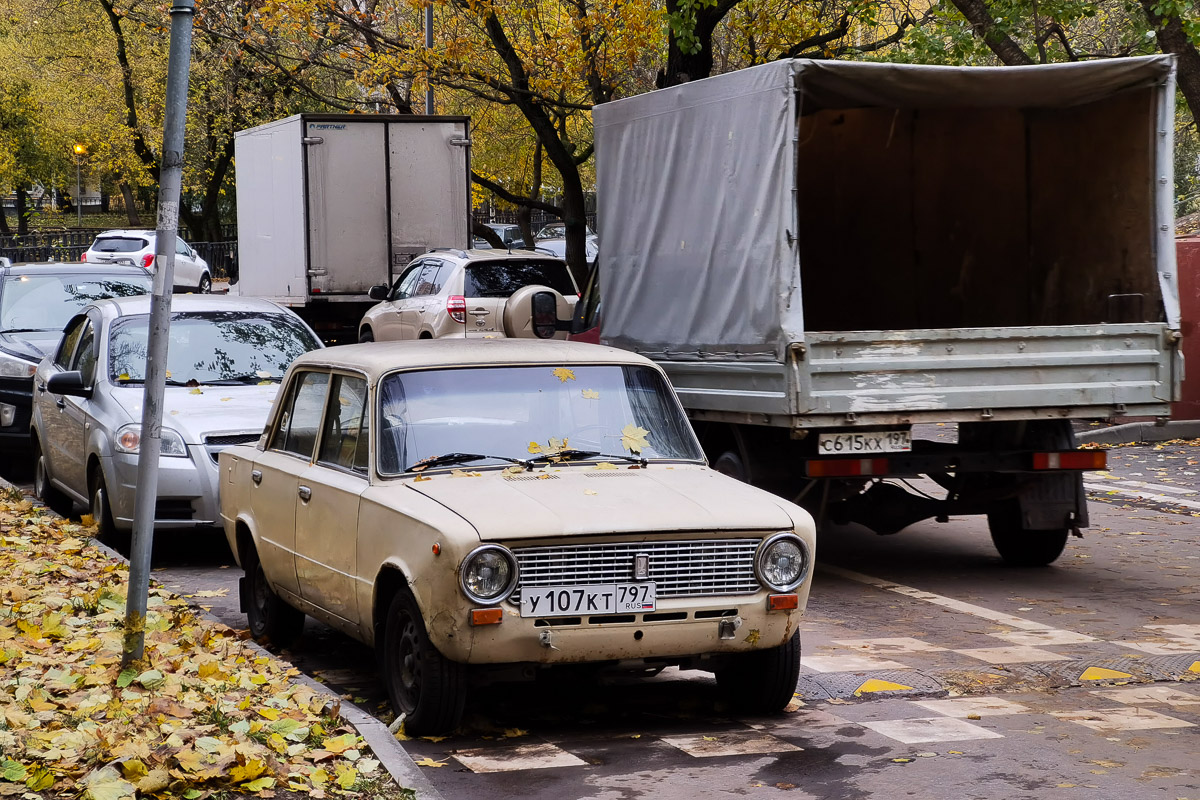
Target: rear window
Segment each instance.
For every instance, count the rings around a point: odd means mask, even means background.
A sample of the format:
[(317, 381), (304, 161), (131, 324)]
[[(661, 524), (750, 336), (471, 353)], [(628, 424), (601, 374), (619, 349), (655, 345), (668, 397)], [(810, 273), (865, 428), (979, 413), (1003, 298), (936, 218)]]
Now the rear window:
[(105, 237), (96, 239), (92, 246), (93, 250), (97, 252), (120, 253), (128, 253), (140, 251), (149, 245), (148, 240), (136, 237)]
[(526, 285), (544, 285), (564, 295), (576, 295), (577, 291), (570, 278), (565, 263), (547, 260), (531, 260), (527, 261), (506, 260), (474, 263), (467, 266), (464, 279), (464, 296), (474, 298), (507, 297)]

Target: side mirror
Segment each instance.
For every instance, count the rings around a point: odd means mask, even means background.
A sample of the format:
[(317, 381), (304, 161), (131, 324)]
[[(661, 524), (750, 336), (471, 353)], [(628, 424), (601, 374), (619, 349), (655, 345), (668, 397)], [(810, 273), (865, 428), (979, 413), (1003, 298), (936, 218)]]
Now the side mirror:
[(82, 397), (86, 398), (92, 395), (91, 387), (85, 387), (81, 372), (76, 370), (57, 373), (49, 377), (46, 383), (46, 390), (52, 394)]
[(368, 292), (368, 297), (373, 300), (378, 301), (386, 300), (389, 292), (390, 287), (387, 284), (371, 286)]
[(551, 339), (560, 328), (560, 324), (557, 315), (557, 298), (554, 292), (546, 291), (541, 291), (534, 293), (531, 300), (532, 308), (531, 326), (536, 338), (545, 339)]

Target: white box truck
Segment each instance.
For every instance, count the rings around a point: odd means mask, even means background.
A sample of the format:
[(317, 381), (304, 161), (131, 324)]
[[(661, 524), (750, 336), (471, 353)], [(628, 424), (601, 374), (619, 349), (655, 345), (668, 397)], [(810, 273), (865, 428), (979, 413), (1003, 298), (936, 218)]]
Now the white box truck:
[[(826, 519), (861, 523), (885, 535), (923, 518), (985, 513), (997, 549), (1010, 564), (1047, 565), (1088, 520), (1080, 470), (1104, 465), (1104, 453), (1075, 450), (1072, 421), (1131, 415), (1163, 417), (1179, 396), (1182, 368), (1173, 217), (1174, 60), (1166, 56), (1012, 68), (970, 68), (801, 60), (781, 61), (604, 104), (594, 108), (600, 248), (600, 341), (646, 354), (666, 369), (715, 467), (805, 503)], [(907, 484), (920, 476), (931, 480), (920, 493)], [(596, 310), (597, 302), (586, 294), (578, 308)]]
[(294, 308), (329, 344), (356, 341), (356, 329), (363, 312), (375, 303), (366, 294), (372, 285), (390, 283), (414, 256), (436, 247), (470, 248), (469, 119), (461, 116), (413, 116), (304, 113), (235, 133), (238, 239), (238, 281), (230, 290), (243, 295), (267, 298)]

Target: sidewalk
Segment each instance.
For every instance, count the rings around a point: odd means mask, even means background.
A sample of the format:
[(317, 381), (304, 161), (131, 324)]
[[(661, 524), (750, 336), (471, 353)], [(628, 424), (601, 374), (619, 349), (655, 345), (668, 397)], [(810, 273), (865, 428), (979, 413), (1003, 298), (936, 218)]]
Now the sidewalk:
[(0, 723), (0, 796), (45, 797), (64, 796), (116, 800), (164, 792), (196, 799), (215, 791), (230, 797), (321, 798), (352, 796), (390, 800), (412, 797), (434, 800), (441, 798), (397, 740), (382, 723), (249, 640), (166, 590), (151, 587), (145, 626), (145, 657), (135, 668), (120, 669), (128, 564), (120, 555), (90, 538), (90, 529), (58, 517), (0, 479)]
[(1087, 427), (1076, 431), (1076, 440), (1081, 443), (1117, 444), (1159, 442), (1175, 440), (1191, 440), (1200, 439), (1200, 420), (1172, 420), (1160, 425), (1153, 421), (1140, 421), (1102, 427)]

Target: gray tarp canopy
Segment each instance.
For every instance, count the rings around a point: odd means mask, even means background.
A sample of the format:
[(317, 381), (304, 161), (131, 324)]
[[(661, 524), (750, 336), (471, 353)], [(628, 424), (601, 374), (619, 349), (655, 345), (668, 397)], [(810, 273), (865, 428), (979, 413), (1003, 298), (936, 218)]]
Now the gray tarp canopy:
[[(780, 61), (596, 106), (594, 110), (600, 255), (604, 300), (602, 336), (604, 342), (667, 358), (777, 359), (788, 342), (804, 341), (794, 205), (796, 116), (824, 109), (985, 107), (1056, 108), (1089, 103), (1131, 89), (1173, 85), (1173, 60), (1167, 55), (1027, 67), (956, 67), (804, 60)], [(1173, 246), (1157, 253), (1169, 322), (1178, 327)], [(1158, 146), (1159, 173), (1170, 176), (1172, 130)], [(1171, 224), (1171, 207), (1158, 204), (1158, 223)]]

